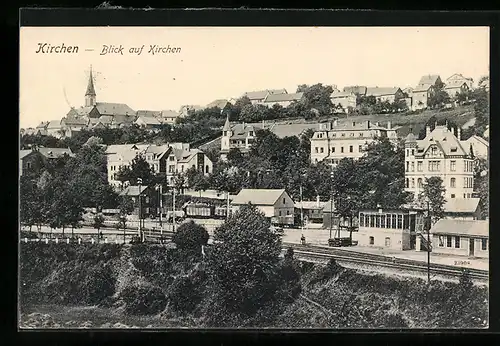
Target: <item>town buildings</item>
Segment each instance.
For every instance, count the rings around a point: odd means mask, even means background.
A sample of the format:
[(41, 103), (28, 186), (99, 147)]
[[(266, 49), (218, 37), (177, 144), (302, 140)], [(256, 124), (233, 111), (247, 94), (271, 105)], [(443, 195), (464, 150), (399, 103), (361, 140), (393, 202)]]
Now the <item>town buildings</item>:
[(467, 220), (441, 219), (434, 224), (431, 230), (432, 236), (432, 252), (439, 254), (456, 255), (481, 258), (489, 258), (489, 225), (487, 220)]
[(410, 250), (416, 248), (418, 233), (422, 232), (424, 223), (424, 214), (420, 211), (409, 209), (364, 209), (360, 210), (358, 218), (359, 222), (359, 226), (358, 231), (352, 233), (353, 240), (357, 241), (359, 246), (378, 247), (399, 250)]
[(231, 201), (233, 212), (237, 212), (242, 206), (250, 203), (255, 206), (274, 224), (290, 225), (294, 224), (294, 202), (292, 199), (284, 189), (242, 189)]
[(140, 116), (136, 118), (135, 124), (144, 129), (153, 130), (157, 130), (161, 129), (162, 125), (162, 124), (161, 120), (156, 117), (150, 116)]
[(446, 201), (443, 207), (444, 211), (444, 218), (448, 219), (463, 220), (480, 220), (481, 218), (480, 198), (473, 197), (469, 198), (457, 198), (446, 200)]
[(463, 94), (467, 93), (470, 89), (467, 82), (459, 80), (453, 80), (451, 81), (445, 85), (444, 90), (449, 96), (452, 100), (456, 98), (459, 94)]
[(405, 138), (405, 183), (406, 191), (411, 192), (417, 197), (423, 190), (423, 186), (425, 179), (435, 176), (440, 177), (446, 190), (446, 199), (461, 198), (471, 198), (473, 193), (473, 187), (474, 165), (472, 156), (470, 154), (470, 142), (460, 140), (460, 128), (456, 137), (448, 128), (446, 124), (442, 126), (436, 126), (432, 132), (428, 126), (426, 129), (426, 135), (424, 139), (419, 140), (411, 133)]
[(162, 122), (166, 124), (173, 125), (177, 122), (177, 119), (187, 115), (188, 114), (183, 115), (182, 113), (176, 112), (172, 110), (164, 110), (160, 112), (160, 118)]
[[(156, 208), (158, 205), (159, 196), (154, 187), (148, 186), (140, 186), (140, 191), (138, 186), (127, 186), (118, 194), (122, 197), (130, 198), (132, 202), (134, 210), (133, 209), (132, 215), (139, 215), (142, 219), (151, 215), (156, 215)], [(141, 210), (141, 213), (138, 211)]]
[(227, 155), (231, 149), (239, 149), (243, 153), (247, 153), (250, 149), (251, 146), (254, 141), (256, 136), (256, 132), (259, 128), (253, 125), (243, 123), (231, 125), (229, 121), (229, 117), (227, 117), (224, 125), (223, 130), (221, 141), (221, 149), (220, 154), (222, 159), (226, 159)]
[(451, 76), (447, 78), (446, 83), (447, 87), (449, 85), (461, 85), (465, 83), (467, 87), (467, 89), (472, 90), (473, 88), (473, 83), (474, 83), (473, 79), (468, 77), (464, 77), (462, 74), (456, 73)]
[(489, 142), (480, 136), (474, 135), (470, 137), (464, 142), (468, 143), (467, 147), (472, 147), (472, 152), (475, 157), (486, 159), (489, 157)]
[(54, 148), (39, 147), (35, 147), (25, 150), (20, 150), (19, 161), (19, 177), (26, 174), (37, 173), (42, 169), (47, 168), (47, 164), (51, 161), (62, 157), (66, 155), (69, 156), (73, 156), (72, 151), (68, 148)]
[(199, 149), (190, 149), (188, 144), (183, 143), (180, 147), (180, 145), (172, 146), (167, 155), (166, 170), (166, 175), (167, 183), (172, 186), (175, 184), (174, 179), (177, 174), (183, 174), (190, 169), (196, 169), (196, 171), (200, 172), (207, 176), (213, 172), (213, 163), (204, 152)]
[(315, 222), (322, 222), (323, 218), (323, 210), (327, 202), (321, 202), (318, 196), (316, 201), (301, 201), (295, 203), (295, 211), (298, 216), (304, 218), (304, 223)]
[(404, 95), (401, 89), (397, 87), (368, 87), (364, 96), (368, 97), (372, 96), (376, 98), (377, 101), (382, 102), (386, 102), (393, 103), (399, 100), (404, 98)]
[(342, 92), (338, 91), (340, 92), (333, 92), (330, 97), (331, 101), (334, 106), (338, 106), (342, 107), (343, 111), (347, 112), (349, 108), (354, 109), (356, 108), (357, 104), (357, 96), (352, 92)]
[(266, 89), (266, 90), (247, 92), (246, 92), (241, 96), (243, 97), (247, 97), (253, 105), (254, 104), (262, 104), (267, 96), (271, 94), (287, 94), (287, 91), (284, 89)]
[(320, 128), (315, 132), (311, 139), (311, 162), (316, 163), (325, 160), (330, 164), (336, 165), (343, 158), (350, 158), (357, 159), (363, 156), (364, 151), (367, 145), (374, 141), (378, 137), (386, 137), (392, 140), (397, 140), (397, 127), (392, 127), (390, 122), (387, 123), (387, 127), (383, 127), (376, 123), (372, 125), (370, 121), (360, 122), (351, 121), (339, 124), (337, 119), (332, 122), (320, 124)]
[(417, 86), (413, 89), (412, 94), (412, 109), (414, 110), (427, 108), (429, 99), (435, 94), (436, 88), (443, 84), (443, 83), (439, 75), (428, 75), (422, 77), (419, 82)]
[(222, 111), (226, 109), (228, 107), (230, 107), (231, 103), (226, 99), (219, 99), (207, 104), (206, 109), (213, 108), (218, 108)]
[(293, 93), (287, 94), (289, 93), (275, 94), (268, 94), (265, 98), (262, 103), (266, 106), (271, 108), (275, 105), (279, 105), (283, 107), (287, 107), (291, 104), (295, 102), (298, 102), (302, 100), (304, 94), (301, 92), (297, 93)]

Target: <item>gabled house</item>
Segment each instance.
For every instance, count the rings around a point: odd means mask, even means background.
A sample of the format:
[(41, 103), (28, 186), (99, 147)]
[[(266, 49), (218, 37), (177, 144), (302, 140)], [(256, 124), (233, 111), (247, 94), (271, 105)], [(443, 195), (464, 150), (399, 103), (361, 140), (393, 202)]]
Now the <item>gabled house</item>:
[(259, 104), (263, 103), (266, 97), (271, 94), (271, 95), (278, 94), (287, 94), (287, 93), (286, 89), (266, 89), (266, 90), (247, 92), (245, 92), (242, 96), (248, 98), (252, 104)]
[(474, 82), (472, 78), (465, 77), (461, 74), (457, 73), (449, 77), (448, 77), (446, 81), (446, 85), (454, 84), (456, 85), (460, 85), (464, 82), (466, 84), (468, 89), (471, 90), (473, 89), (473, 84)]
[(178, 118), (182, 116), (181, 113), (176, 112), (172, 110), (165, 110), (161, 111), (161, 118), (164, 123), (171, 125), (175, 124), (177, 119)]
[(456, 98), (459, 94), (462, 94), (467, 92), (471, 89), (470, 88), (466, 82), (454, 80), (445, 85), (444, 90), (449, 96), (452, 99)]
[(34, 135), (40, 135), (44, 136), (48, 135), (47, 126), (48, 128), (49, 122), (50, 121), (43, 121), (45, 122), (41, 122), (35, 129)]
[(354, 109), (357, 105), (357, 98), (355, 94), (351, 91), (347, 92), (342, 92), (338, 91), (340, 92), (333, 92), (330, 96), (331, 101), (334, 106), (341, 106), (345, 113), (349, 108), (350, 107)]
[(388, 101), (389, 103), (393, 103), (398, 100), (404, 98), (404, 95), (402, 91), (399, 87), (371, 87), (366, 89), (366, 92), (365, 96), (371, 96), (375, 97), (378, 101), (383, 102)]
[(294, 202), (292, 199), (284, 189), (242, 189), (233, 199), (231, 203), (233, 212), (237, 212), (241, 207), (250, 203), (255, 206), (274, 224), (278, 224), (289, 225), (294, 223)]
[(214, 108), (218, 108), (222, 111), (224, 110), (231, 105), (229, 101), (226, 99), (218, 99), (206, 105), (205, 109)]
[(466, 141), (464, 142), (469, 143), (469, 148), (472, 148), (472, 153), (473, 151), (474, 156), (486, 159), (489, 157), (489, 142), (483, 138), (476, 135), (469, 137)]
[(262, 128), (256, 125), (243, 123), (239, 124), (235, 124), (231, 125), (229, 121), (229, 117), (227, 117), (224, 125), (223, 130), (221, 141), (221, 158), (224, 160), (231, 149), (239, 149), (243, 153), (247, 153), (250, 149), (256, 137), (256, 131)]
[(414, 110), (427, 108), (429, 99), (435, 92), (437, 86), (443, 84), (443, 83), (439, 75), (426, 75), (421, 78), (417, 86), (413, 89), (412, 98), (412, 109)]
[(64, 137), (65, 133), (64, 124), (63, 126), (62, 120), (53, 120), (48, 123), (46, 130), (47, 130), (47, 135), (52, 136), (58, 138)]
[(302, 92), (298, 92), (300, 93), (293, 93), (287, 94), (289, 93), (277, 94), (268, 94), (262, 102), (265, 106), (270, 107), (270, 108), (277, 104), (283, 107), (287, 107), (291, 104), (295, 102), (299, 102), (302, 100), (304, 93)]
[(482, 79), (479, 83), (478, 87), (481, 88), (483, 88), (487, 90), (485, 91), (489, 91), (489, 76), (484, 77), (486, 78), (482, 78)]
[[(158, 194), (154, 187), (145, 186), (141, 186), (139, 191), (139, 186), (128, 186), (119, 193), (120, 197), (125, 197), (130, 198), (133, 204), (134, 208), (133, 214), (142, 216), (140, 218), (145, 218), (152, 215), (156, 215), (158, 210), (159, 202)], [(138, 211), (141, 210), (141, 213)]]
[(448, 199), (445, 203), (443, 207), (445, 215), (445, 218), (449, 219), (472, 220), (476, 220), (481, 219), (480, 198), (455, 198), (453, 199)]
[(139, 127), (152, 130), (159, 129), (163, 126), (159, 119), (152, 117), (141, 116), (140, 118), (139, 116), (135, 122)]
[(203, 108), (203, 107), (199, 105), (183, 105), (182, 107), (181, 105), (179, 112), (178, 112), (180, 117), (185, 117), (189, 115), (192, 111), (193, 112), (204, 109)]
[(139, 117), (153, 117), (157, 118), (161, 116), (161, 111), (143, 110), (139, 110), (136, 112), (136, 116)]
[(199, 149), (181, 148), (177, 147), (168, 152), (167, 159), (167, 163), (166, 172), (167, 182), (170, 186), (174, 184), (174, 178), (176, 174), (183, 174), (188, 170), (193, 168), (207, 176), (213, 172), (213, 163), (204, 152)]
[(21, 150), (19, 158), (19, 175), (21, 176), (27, 173), (37, 173), (43, 168), (47, 167), (47, 164), (53, 160), (66, 156), (70, 157), (74, 155), (69, 148), (54, 148), (38, 147), (34, 147), (27, 150)]
[(367, 87), (365, 86), (347, 86), (343, 88), (343, 92), (352, 93), (356, 95), (365, 96), (367, 91)]
[(489, 258), (489, 225), (488, 221), (480, 220), (469, 220), (441, 219), (434, 224), (430, 231), (432, 234), (432, 253), (484, 258)]

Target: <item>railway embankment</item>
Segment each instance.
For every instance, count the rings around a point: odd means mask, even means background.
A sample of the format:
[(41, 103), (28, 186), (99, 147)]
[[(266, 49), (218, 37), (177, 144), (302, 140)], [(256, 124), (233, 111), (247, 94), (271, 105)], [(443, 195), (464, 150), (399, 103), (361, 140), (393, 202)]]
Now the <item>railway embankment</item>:
[[(214, 314), (210, 286), (211, 282), (203, 257), (189, 255), (177, 249), (161, 245), (143, 244), (132, 245), (112, 244), (62, 244), (30, 242), (20, 244), (21, 267), (20, 278), (21, 327), (36, 328), (51, 328), (80, 327), (107, 328), (126, 325), (144, 327), (210, 327)], [(262, 311), (240, 320), (235, 319), (230, 327), (259, 325), (263, 323), (280, 328), (476, 328), (487, 327), (488, 305), (488, 288), (472, 285), (471, 279), (465, 276), (456, 283), (433, 280), (429, 286), (424, 279), (409, 277), (396, 277), (375, 273), (368, 274), (356, 269), (344, 267), (341, 262), (315, 263), (299, 260), (300, 256), (296, 252), (293, 262), (299, 293), (273, 307), (273, 313)]]

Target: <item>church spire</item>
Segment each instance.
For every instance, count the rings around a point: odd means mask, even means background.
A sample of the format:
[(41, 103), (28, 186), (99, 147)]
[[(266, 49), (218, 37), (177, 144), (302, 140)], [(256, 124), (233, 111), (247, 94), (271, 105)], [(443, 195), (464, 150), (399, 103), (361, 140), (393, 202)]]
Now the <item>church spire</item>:
[(227, 115), (225, 123), (223, 129), (223, 131), (229, 131), (231, 130), (230, 126), (229, 115)]
[(85, 95), (85, 106), (88, 107), (94, 106), (96, 103), (96, 95), (93, 80), (92, 69), (92, 65), (90, 65), (90, 71), (88, 84), (87, 89)]

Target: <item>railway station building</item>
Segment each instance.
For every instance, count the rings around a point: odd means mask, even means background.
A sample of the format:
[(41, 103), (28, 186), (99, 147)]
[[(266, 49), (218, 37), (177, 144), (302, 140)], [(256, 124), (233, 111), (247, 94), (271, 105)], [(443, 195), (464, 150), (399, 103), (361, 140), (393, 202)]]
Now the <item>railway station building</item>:
[(424, 216), (422, 211), (411, 209), (380, 209), (362, 209), (359, 213), (359, 226), (358, 231), (352, 234), (353, 240), (358, 242), (358, 246), (362, 246), (382, 248), (397, 250), (411, 250), (416, 248), (417, 238), (423, 229), (424, 221)]
[(431, 228), (432, 240), (432, 252), (442, 254), (465, 256), (472, 257), (485, 258), (489, 258), (489, 225), (487, 220), (475, 220), (441, 219)]

